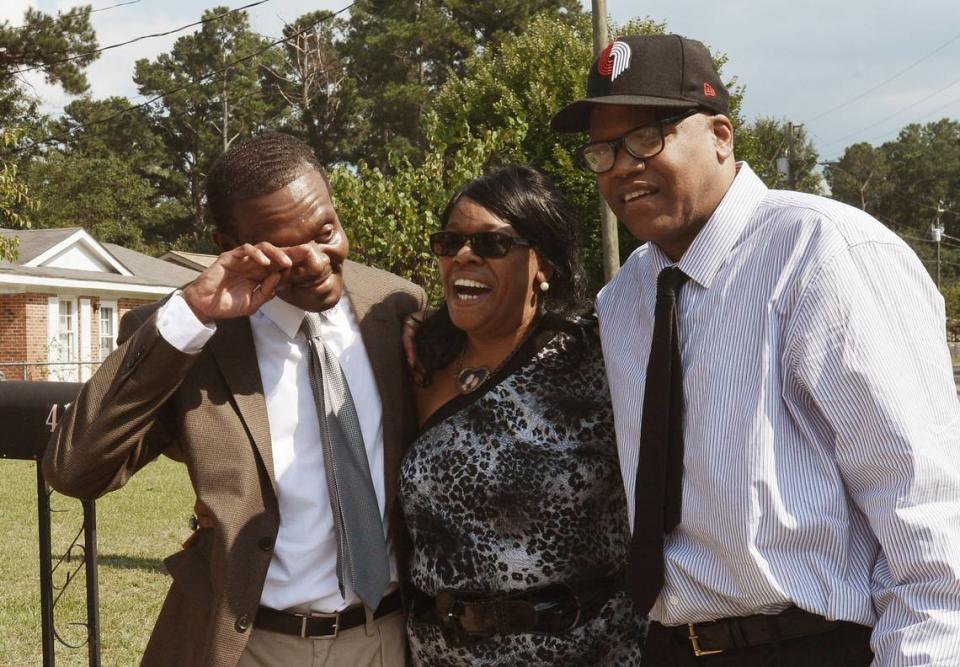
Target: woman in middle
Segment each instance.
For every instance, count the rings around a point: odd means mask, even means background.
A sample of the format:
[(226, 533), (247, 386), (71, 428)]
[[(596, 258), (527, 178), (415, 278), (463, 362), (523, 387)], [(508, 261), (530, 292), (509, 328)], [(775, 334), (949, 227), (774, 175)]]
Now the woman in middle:
[(582, 307), (575, 218), (566, 201), (542, 173), (525, 167), (505, 167), (466, 184), (449, 202), (442, 216), (443, 230), (430, 236), (431, 251), (437, 256), (446, 302), (418, 328), (415, 347), (428, 381), (416, 395), (422, 432), (402, 461), (399, 491), (412, 543), (408, 572), (409, 602), (408, 636), (414, 664), (423, 666), (558, 665), (639, 665), (644, 626), (624, 591), (622, 577), (629, 537), (607, 384), (598, 340), (591, 322), (567, 318)]

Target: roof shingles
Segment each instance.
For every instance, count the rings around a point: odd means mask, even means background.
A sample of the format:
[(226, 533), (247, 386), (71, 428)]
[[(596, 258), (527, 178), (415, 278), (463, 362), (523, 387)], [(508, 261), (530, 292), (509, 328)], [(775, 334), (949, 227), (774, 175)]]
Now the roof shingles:
[(173, 288), (182, 286), (195, 278), (198, 272), (110, 243), (100, 243), (102, 247), (134, 275), (126, 276), (114, 273), (49, 267), (28, 267), (22, 266), (78, 231), (79, 228), (23, 230), (0, 229), (0, 237), (19, 237), (18, 257), (14, 262), (0, 261), (0, 274), (96, 281), (123, 284), (160, 286)]

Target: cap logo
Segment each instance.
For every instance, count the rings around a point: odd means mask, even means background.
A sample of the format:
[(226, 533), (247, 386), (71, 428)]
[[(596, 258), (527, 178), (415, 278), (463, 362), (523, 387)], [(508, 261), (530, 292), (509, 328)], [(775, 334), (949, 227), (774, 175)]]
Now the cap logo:
[(705, 96), (710, 97), (716, 97), (716, 92), (714, 88), (708, 83), (704, 81), (703, 88), (703, 92)]
[(612, 82), (630, 66), (631, 52), (629, 45), (621, 41), (612, 41), (600, 54), (597, 61), (597, 71), (602, 76), (609, 76)]

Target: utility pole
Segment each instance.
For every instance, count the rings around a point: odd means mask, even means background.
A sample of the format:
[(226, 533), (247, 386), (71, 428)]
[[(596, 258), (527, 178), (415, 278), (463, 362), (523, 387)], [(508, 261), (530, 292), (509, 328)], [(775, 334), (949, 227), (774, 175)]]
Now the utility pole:
[(787, 129), (787, 178), (789, 191), (796, 189), (795, 151), (795, 129), (803, 125), (795, 125), (791, 122), (788, 122)]
[(941, 221), (941, 217), (945, 210), (943, 206), (943, 200), (941, 199), (938, 204), (936, 220), (935, 224), (931, 225), (932, 240), (936, 243), (936, 285), (939, 291), (941, 283), (941, 243), (944, 231), (944, 227)]
[[(620, 267), (617, 221), (611, 210), (600, 194), (599, 208), (601, 227), (602, 251), (602, 260), (605, 280), (609, 281)], [(600, 53), (606, 46), (608, 41), (606, 0), (592, 0), (592, 14), (594, 58), (598, 57)]]

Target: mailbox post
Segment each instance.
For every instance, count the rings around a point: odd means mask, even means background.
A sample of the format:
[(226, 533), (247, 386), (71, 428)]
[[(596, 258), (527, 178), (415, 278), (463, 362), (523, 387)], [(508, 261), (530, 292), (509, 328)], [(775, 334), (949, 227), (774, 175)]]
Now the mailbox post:
[[(40, 574), (42, 650), (44, 667), (55, 667), (55, 641), (76, 649), (60, 637), (56, 630), (54, 612), (57, 601), (77, 570), (67, 573), (64, 584), (56, 596), (53, 578), (54, 570), (62, 564), (71, 560), (71, 551), (77, 544), (76, 538), (56, 565), (52, 565), (50, 490), (43, 477), (40, 462), (49, 439), (70, 403), (76, 398), (82, 385), (77, 383), (12, 381), (1, 381), (0, 389), (0, 458), (36, 461)], [(91, 667), (100, 667), (99, 598), (98, 594), (95, 502), (83, 501), (83, 565), (86, 583), (87, 634), (88, 662)]]

